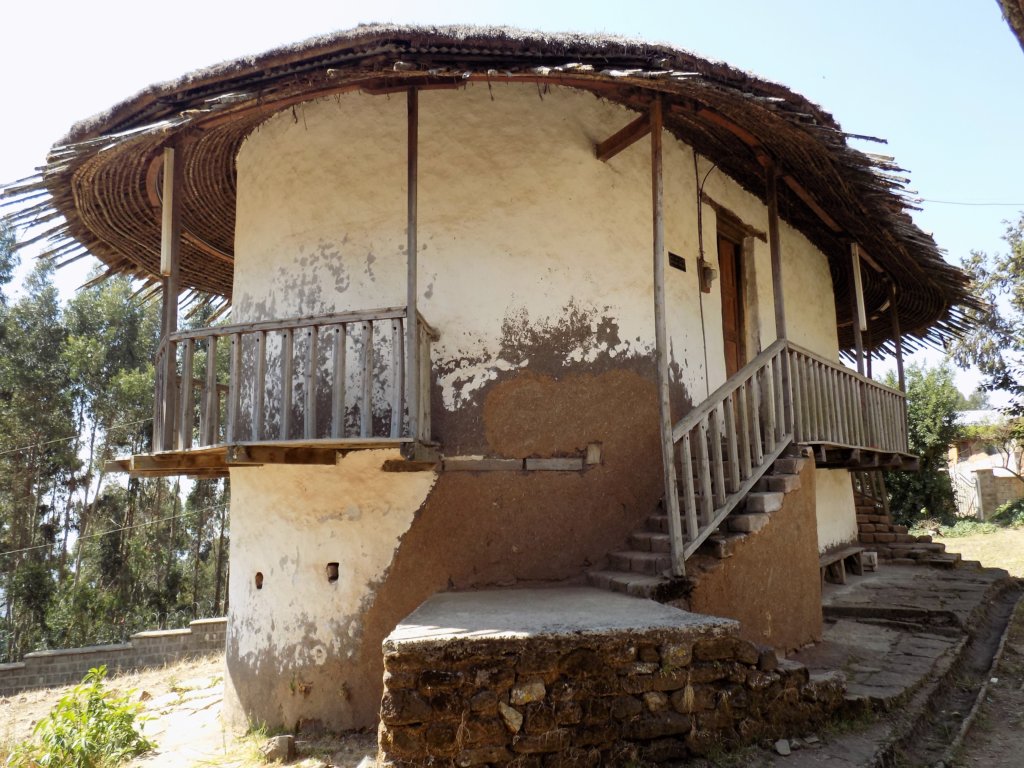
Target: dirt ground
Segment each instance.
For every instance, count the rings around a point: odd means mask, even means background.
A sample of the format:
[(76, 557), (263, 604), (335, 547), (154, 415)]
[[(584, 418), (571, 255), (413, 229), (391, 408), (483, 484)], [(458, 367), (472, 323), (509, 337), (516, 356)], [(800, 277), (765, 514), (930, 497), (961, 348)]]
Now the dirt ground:
[[(223, 659), (218, 656), (109, 678), (108, 688), (121, 693), (134, 690), (133, 696), (142, 703), (145, 722), (142, 731), (158, 744), (155, 751), (132, 762), (132, 768), (185, 768), (192, 766), (227, 768), (254, 768), (267, 765), (259, 751), (268, 738), (266, 733), (233, 732), (222, 725), (219, 717), (223, 698)], [(0, 764), (4, 763), (8, 754), (18, 743), (31, 737), (33, 727), (72, 686), (30, 691), (0, 700)], [(365, 756), (376, 754), (376, 733), (355, 733), (346, 736), (320, 740), (297, 738), (300, 759), (290, 764), (301, 768), (356, 768)]]
[(1005, 569), (1013, 576), (1024, 579), (1024, 528), (1017, 529), (1003, 529), (991, 534), (982, 534), (964, 537), (935, 538), (946, 545), (947, 551), (960, 553), (965, 560), (977, 560), (987, 567), (1000, 567)]
[(956, 761), (957, 765), (966, 767), (1007, 768), (1019, 768), (1024, 762), (1024, 601), (1018, 606), (1011, 624), (1002, 656), (990, 678), (986, 695)]

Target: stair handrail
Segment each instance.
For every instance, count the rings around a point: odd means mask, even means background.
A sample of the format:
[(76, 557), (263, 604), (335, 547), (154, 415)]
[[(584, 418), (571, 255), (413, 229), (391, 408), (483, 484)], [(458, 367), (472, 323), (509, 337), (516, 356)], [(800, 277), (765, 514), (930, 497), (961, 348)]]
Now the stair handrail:
[(747, 495), (791, 443), (820, 443), (837, 447), (866, 448), (897, 453), (907, 452), (905, 394), (784, 339), (778, 339), (734, 374), (672, 427), (671, 464), (679, 480), (680, 494), (675, 498), (666, 498), (673, 574), (684, 575), (685, 561)]
[(717, 388), (700, 404), (696, 406), (677, 422), (673, 428), (673, 441), (678, 442), (682, 435), (691, 429), (719, 403), (723, 401), (730, 394), (734, 392), (770, 359), (789, 345), (786, 339), (778, 339), (735, 373), (723, 384)]

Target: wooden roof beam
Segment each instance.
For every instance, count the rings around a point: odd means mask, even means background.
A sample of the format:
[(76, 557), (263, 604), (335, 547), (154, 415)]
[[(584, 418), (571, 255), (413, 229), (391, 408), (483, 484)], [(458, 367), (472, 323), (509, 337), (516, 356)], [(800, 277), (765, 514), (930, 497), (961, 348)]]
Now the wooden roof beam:
[(597, 159), (606, 162), (610, 159), (650, 133), (651, 129), (651, 121), (649, 116), (645, 114), (636, 119), (607, 139), (595, 145), (595, 155)]

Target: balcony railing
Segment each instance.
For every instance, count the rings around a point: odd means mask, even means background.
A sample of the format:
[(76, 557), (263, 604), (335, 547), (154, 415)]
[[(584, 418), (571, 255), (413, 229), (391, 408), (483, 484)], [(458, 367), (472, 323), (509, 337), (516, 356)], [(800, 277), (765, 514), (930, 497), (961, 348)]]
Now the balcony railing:
[(181, 451), (244, 442), (368, 442), (383, 439), (430, 442), (430, 346), (438, 334), (417, 314), (419, 390), (412, 398), (416, 412), (416, 435), (410, 434), (405, 370), (409, 360), (405, 349), (407, 314), (405, 306), (274, 321), (237, 324), (174, 332), (165, 337), (157, 353), (153, 444), (155, 451)]
[(777, 340), (674, 425), (670, 452), (678, 483), (679, 493), (667, 495), (673, 571), (678, 575), (684, 573), (684, 561), (713, 533), (791, 443), (899, 456), (908, 452), (905, 395), (785, 340)]

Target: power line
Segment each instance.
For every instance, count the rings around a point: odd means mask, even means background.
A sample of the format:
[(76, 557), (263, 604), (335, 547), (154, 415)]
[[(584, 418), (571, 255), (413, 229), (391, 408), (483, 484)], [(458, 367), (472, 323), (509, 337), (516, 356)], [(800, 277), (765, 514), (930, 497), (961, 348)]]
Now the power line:
[[(203, 508), (197, 509), (158, 519), (112, 529), (105, 531), (78, 537), (77, 541), (102, 537), (116, 533), (166, 522), (193, 514), (225, 508), (226, 503), (222, 503)], [(0, 552), (0, 557), (28, 552), (36, 550), (53, 548), (54, 544), (43, 544), (19, 549)]]
[[(6, 449), (0, 452), (0, 456), (23, 451), (50, 444), (79, 438), (81, 434), (77, 434), (58, 438), (14, 448)], [(138, 421), (121, 423), (113, 425), (105, 430), (107, 432), (120, 428), (141, 424), (152, 420), (152, 416)]]
[(938, 204), (964, 206), (981, 207), (1015, 207), (1024, 208), (1024, 203), (1006, 202), (982, 202), (942, 200), (923, 198), (916, 198), (916, 202), (925, 202)]

